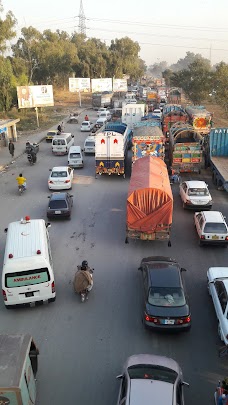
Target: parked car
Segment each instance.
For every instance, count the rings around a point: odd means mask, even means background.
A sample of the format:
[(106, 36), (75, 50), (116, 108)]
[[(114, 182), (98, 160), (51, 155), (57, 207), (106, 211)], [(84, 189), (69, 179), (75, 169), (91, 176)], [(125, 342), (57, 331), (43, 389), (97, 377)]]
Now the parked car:
[(51, 194), (48, 198), (50, 199), (49, 202), (47, 210), (47, 215), (48, 219), (53, 218), (66, 218), (70, 219), (71, 217), (71, 212), (73, 204), (73, 195), (71, 195), (67, 192), (56, 192)]
[(52, 142), (53, 137), (57, 135), (58, 134), (58, 130), (51, 130), (47, 132), (46, 138), (46, 142)]
[(201, 208), (210, 210), (212, 207), (212, 198), (208, 189), (208, 188), (207, 184), (203, 181), (185, 181), (180, 184), (180, 196), (182, 200), (183, 204), (183, 208), (194, 209), (201, 209)]
[(191, 326), (191, 314), (184, 282), (182, 276), (182, 272), (186, 270), (179, 265), (175, 260), (167, 257), (159, 256), (154, 256), (142, 259), (139, 269), (142, 273), (143, 297), (143, 321), (146, 328), (166, 330), (189, 330)]
[(51, 172), (49, 176), (48, 182), (48, 186), (50, 190), (57, 190), (70, 189), (72, 188), (73, 174), (73, 169), (67, 166), (61, 166), (59, 167), (55, 167), (51, 170), (49, 171)]
[(184, 399), (183, 386), (189, 386), (189, 384), (183, 381), (183, 374), (181, 369), (177, 362), (170, 358), (162, 356), (147, 354), (139, 354), (130, 356), (124, 365), (122, 374), (115, 377), (121, 381), (121, 383), (118, 398), (117, 405), (136, 405), (149, 404), (172, 405), (184, 405)]
[(201, 246), (207, 244), (217, 244), (222, 246), (227, 247), (228, 239), (228, 228), (226, 223), (225, 218), (221, 212), (217, 211), (203, 211), (199, 212), (196, 212), (194, 216), (194, 221), (197, 233), (199, 237), (199, 245)]
[(81, 132), (90, 132), (93, 127), (93, 124), (89, 121), (83, 121), (81, 125)]
[(100, 117), (102, 118), (98, 118), (96, 122), (96, 124), (103, 126), (107, 121), (107, 117)]
[(158, 116), (160, 119), (162, 117), (162, 113), (160, 109), (154, 109), (153, 112), (153, 114)]
[(218, 333), (221, 340), (228, 346), (228, 316), (227, 318), (228, 308), (228, 267), (212, 267), (208, 269), (207, 275), (207, 279), (208, 291), (211, 296), (214, 306), (216, 314), (218, 321)]

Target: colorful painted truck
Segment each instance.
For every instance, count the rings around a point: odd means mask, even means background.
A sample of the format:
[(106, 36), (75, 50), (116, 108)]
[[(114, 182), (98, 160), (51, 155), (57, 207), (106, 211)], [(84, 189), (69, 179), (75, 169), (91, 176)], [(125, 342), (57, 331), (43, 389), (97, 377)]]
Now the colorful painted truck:
[(194, 130), (198, 132), (203, 135), (205, 135), (209, 133), (211, 128), (212, 114), (206, 110), (204, 106), (188, 106), (185, 108), (189, 118), (189, 123), (193, 126)]
[(125, 178), (125, 172), (126, 158), (128, 149), (131, 142), (131, 131), (126, 124), (122, 123), (108, 123), (101, 132), (98, 132), (95, 136), (95, 152), (96, 170), (96, 174), (119, 175), (123, 175)]
[(38, 356), (39, 352), (31, 336), (29, 335), (17, 335), (1, 334), (0, 339), (0, 404), (11, 405), (26, 405), (35, 404), (36, 400), (36, 381), (35, 379), (38, 366)]
[(162, 159), (152, 156), (147, 156), (137, 160), (133, 165), (129, 187), (127, 201), (126, 236), (125, 243), (128, 243), (128, 239), (153, 240), (168, 240), (170, 246), (170, 235), (173, 211), (173, 197), (168, 174), (166, 165)]
[(189, 117), (185, 110), (180, 105), (172, 104), (168, 104), (170, 105), (165, 105), (163, 108), (162, 126), (163, 134), (167, 137), (168, 137), (170, 129), (173, 124), (177, 122), (188, 122)]
[(171, 166), (174, 171), (178, 173), (183, 172), (195, 172), (200, 173), (203, 164), (202, 147), (203, 137), (198, 133), (194, 129), (190, 124), (180, 122), (176, 122), (170, 129), (169, 140), (169, 149), (170, 157), (169, 166)]
[(206, 167), (210, 166), (212, 171), (212, 178), (214, 183), (219, 189), (224, 190), (228, 192), (228, 128), (215, 128), (210, 131), (208, 138), (207, 136), (207, 141), (205, 145), (205, 165)]
[(133, 130), (132, 147), (132, 164), (138, 159), (147, 156), (155, 156), (160, 158), (164, 160), (164, 137), (162, 132), (158, 125), (158, 122), (154, 121), (143, 121), (140, 126), (135, 126)]

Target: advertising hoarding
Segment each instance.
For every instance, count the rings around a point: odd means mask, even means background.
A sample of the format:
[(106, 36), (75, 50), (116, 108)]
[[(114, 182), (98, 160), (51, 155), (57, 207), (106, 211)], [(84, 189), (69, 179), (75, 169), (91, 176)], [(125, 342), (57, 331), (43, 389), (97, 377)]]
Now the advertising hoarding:
[(127, 79), (113, 79), (113, 91), (116, 92), (127, 92)]
[(112, 78), (101, 78), (99, 79), (93, 79), (91, 80), (92, 88), (92, 92), (101, 92), (108, 91), (112, 92)]
[(78, 91), (85, 92), (90, 92), (90, 78), (69, 78), (69, 91), (72, 92), (80, 92)]
[(44, 107), (45, 106), (54, 106), (53, 90), (53, 86), (51, 85), (37, 85), (35, 86), (17, 86), (18, 107), (19, 109), (24, 108)]

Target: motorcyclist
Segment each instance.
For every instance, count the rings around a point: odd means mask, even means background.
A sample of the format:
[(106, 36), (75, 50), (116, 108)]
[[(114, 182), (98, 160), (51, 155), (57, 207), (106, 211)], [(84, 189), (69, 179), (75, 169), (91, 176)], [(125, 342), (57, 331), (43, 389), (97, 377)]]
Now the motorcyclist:
[(16, 179), (18, 183), (18, 187), (22, 186), (24, 189), (25, 191), (26, 189), (26, 181), (27, 181), (25, 177), (24, 178), (21, 172), (18, 177)]
[(89, 118), (87, 114), (86, 115), (84, 119), (85, 121), (89, 121)]
[(93, 271), (88, 265), (88, 261), (84, 260), (83, 259), (81, 266), (78, 266), (78, 269), (82, 270), (80, 271), (84, 271), (88, 274), (90, 281), (88, 286), (87, 289), (88, 292), (91, 291), (91, 290), (93, 286), (93, 280), (91, 274)]
[(77, 266), (77, 271), (75, 275), (74, 282), (74, 286), (75, 292), (79, 293), (80, 295), (82, 294), (86, 294), (86, 299), (88, 299), (88, 294), (91, 290), (93, 287), (93, 276), (92, 278), (93, 269), (92, 269), (88, 266), (88, 262), (84, 259), (81, 264)]

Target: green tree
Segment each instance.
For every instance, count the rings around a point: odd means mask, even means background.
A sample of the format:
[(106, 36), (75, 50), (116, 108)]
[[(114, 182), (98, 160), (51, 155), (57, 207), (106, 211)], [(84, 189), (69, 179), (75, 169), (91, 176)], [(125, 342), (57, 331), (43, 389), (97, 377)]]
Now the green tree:
[(169, 68), (165, 69), (162, 73), (162, 76), (165, 80), (167, 86), (170, 86), (171, 85), (171, 81), (173, 76), (173, 71), (170, 69)]
[[(0, 18), (0, 52), (3, 53), (6, 51), (7, 47), (7, 41), (11, 40), (12, 39), (16, 36), (16, 33), (14, 29), (15, 26), (17, 21), (11, 11), (8, 11), (6, 14), (5, 19)], [(0, 13), (4, 12), (2, 11), (4, 10), (0, 0)]]
[(12, 104), (13, 97), (13, 93), (15, 89), (15, 78), (13, 74), (13, 71), (11, 63), (9, 59), (5, 58), (2, 56), (0, 56), (0, 86), (1, 90), (0, 95), (0, 107), (2, 111), (9, 111), (10, 108)]
[(213, 76), (214, 76), (213, 85), (216, 92), (215, 94), (215, 98), (218, 103), (222, 105), (226, 112), (228, 112), (228, 66), (225, 62), (221, 62), (216, 66), (216, 70)]
[(154, 63), (154, 64), (149, 66), (148, 71), (151, 75), (157, 78), (163, 77), (162, 76), (162, 72), (166, 70), (168, 65), (166, 61), (162, 61), (158, 63)]

